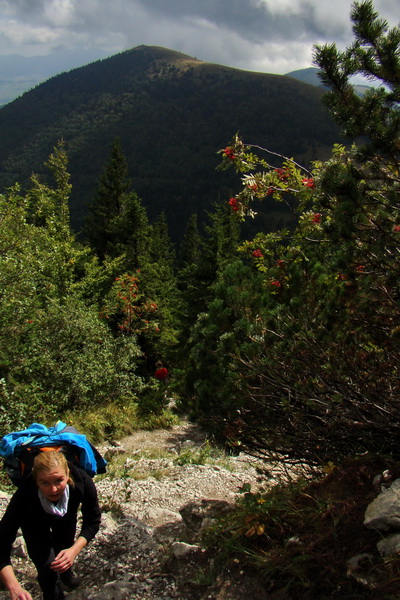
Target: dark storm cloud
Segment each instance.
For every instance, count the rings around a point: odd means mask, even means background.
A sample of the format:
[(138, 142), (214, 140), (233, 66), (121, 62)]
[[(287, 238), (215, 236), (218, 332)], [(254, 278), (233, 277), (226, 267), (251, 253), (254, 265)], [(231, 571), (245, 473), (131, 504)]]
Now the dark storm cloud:
[[(352, 38), (349, 17), (352, 0), (112, 0), (0, 0), (0, 54), (46, 55), (64, 47), (70, 51), (84, 48), (110, 54), (143, 44), (163, 46), (189, 54), (203, 60), (248, 69), (280, 73), (311, 65), (313, 44), (336, 41), (339, 46), (345, 46)], [(378, 11), (394, 25), (398, 21), (398, 0), (376, 0), (375, 5)]]
[(222, 28), (237, 32), (245, 38), (260, 43), (267, 38), (278, 39), (287, 39), (292, 36), (312, 39), (316, 36), (322, 36), (328, 34), (337, 36), (345, 33), (348, 16), (351, 3), (347, 0), (337, 0), (334, 4), (336, 15), (341, 15), (340, 20), (330, 18), (330, 5), (334, 3), (324, 0), (320, 0), (319, 5), (327, 15), (325, 20), (320, 19), (318, 9), (318, 0), (301, 0), (268, 2), (261, 0), (205, 0), (200, 2), (196, 0), (175, 0), (168, 2), (161, 0), (137, 0), (141, 5), (153, 13), (178, 20), (187, 17), (195, 17), (207, 20)]
[(186, 18), (192, 18), (203, 19), (221, 28), (238, 32), (248, 39), (261, 40), (271, 28), (271, 16), (266, 6), (260, 3), (249, 0), (244, 2), (240, 0), (221, 0), (217, 2), (210, 0), (206, 0), (200, 3), (195, 0), (189, 0), (185, 3), (181, 0), (175, 0), (167, 4), (161, 0), (139, 0), (140, 4), (155, 15), (159, 14), (176, 21)]

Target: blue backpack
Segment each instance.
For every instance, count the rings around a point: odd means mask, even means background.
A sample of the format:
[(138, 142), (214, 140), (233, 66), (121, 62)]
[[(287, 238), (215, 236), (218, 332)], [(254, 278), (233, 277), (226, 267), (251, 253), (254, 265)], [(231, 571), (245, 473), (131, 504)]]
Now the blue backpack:
[(57, 450), (63, 452), (68, 460), (88, 473), (92, 477), (97, 474), (106, 473), (106, 461), (92, 444), (87, 440), (86, 436), (80, 434), (76, 428), (60, 421), (53, 427), (47, 428), (46, 426), (36, 423), (31, 424), (27, 429), (7, 434), (0, 440), (0, 456), (4, 458), (4, 468), (12, 481), (18, 488), (32, 469), (34, 458), (39, 452), (49, 450)]

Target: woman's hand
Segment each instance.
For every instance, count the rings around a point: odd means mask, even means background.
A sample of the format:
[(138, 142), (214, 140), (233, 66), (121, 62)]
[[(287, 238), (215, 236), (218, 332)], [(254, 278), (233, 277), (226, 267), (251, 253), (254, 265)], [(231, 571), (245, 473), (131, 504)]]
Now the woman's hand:
[(32, 596), (29, 592), (22, 588), (15, 576), (11, 563), (0, 570), (0, 579), (8, 591), (10, 595), (11, 600), (32, 600)]
[(62, 573), (71, 568), (74, 562), (76, 557), (79, 553), (87, 544), (87, 540), (83, 537), (79, 536), (73, 545), (69, 548), (60, 551), (51, 564), (51, 569), (57, 572)]
[(61, 550), (54, 560), (51, 564), (51, 569), (59, 573), (62, 573), (71, 568), (73, 564), (76, 557), (76, 553), (73, 547), (67, 549)]
[(22, 588), (21, 586), (18, 587), (14, 589), (10, 589), (9, 591), (11, 600), (32, 600), (32, 597), (30, 593)]

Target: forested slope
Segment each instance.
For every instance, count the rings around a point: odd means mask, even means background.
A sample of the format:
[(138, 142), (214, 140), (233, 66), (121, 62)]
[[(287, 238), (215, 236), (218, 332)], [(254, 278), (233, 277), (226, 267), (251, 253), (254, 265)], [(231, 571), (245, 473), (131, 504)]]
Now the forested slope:
[[(238, 131), (253, 143), (265, 145), (306, 164), (313, 159), (326, 157), (333, 143), (339, 139), (338, 130), (321, 104), (321, 91), (314, 87), (284, 76), (249, 72), (206, 63), (164, 48), (142, 46), (101, 61), (53, 77), (0, 110), (0, 188), (12, 185), (15, 181), (26, 182), (33, 171), (40, 172), (45, 161), (60, 138), (64, 138), (72, 175), (71, 219), (75, 229), (80, 226), (113, 141), (118, 137), (126, 156), (133, 187), (143, 200), (151, 218), (163, 210), (167, 211), (172, 237), (180, 236), (190, 214), (208, 209), (220, 198), (229, 197), (234, 183), (232, 175), (215, 170), (220, 158), (215, 154)], [(272, 203), (267, 203), (266, 212), (271, 209)]]

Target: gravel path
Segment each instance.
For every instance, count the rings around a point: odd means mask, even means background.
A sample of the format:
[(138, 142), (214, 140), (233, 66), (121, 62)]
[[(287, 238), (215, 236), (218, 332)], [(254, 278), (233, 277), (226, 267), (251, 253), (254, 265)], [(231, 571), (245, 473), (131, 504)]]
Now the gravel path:
[[(252, 460), (245, 456), (229, 457), (216, 455), (207, 443), (205, 435), (195, 425), (185, 422), (169, 430), (143, 431), (134, 434), (109, 447), (99, 448), (109, 460), (108, 474), (95, 479), (103, 511), (102, 526), (94, 541), (77, 557), (76, 570), (84, 581), (80, 590), (67, 594), (68, 600), (186, 600), (177, 587), (175, 577), (164, 571), (164, 560), (174, 540), (182, 539), (183, 524), (179, 509), (189, 502), (200, 502), (204, 499), (234, 501), (243, 484), (257, 485), (258, 473)], [(40, 599), (34, 571), (29, 559), (14, 557), (14, 567), (36, 600)], [(5, 507), (7, 498), (0, 502), (0, 511)], [(8, 598), (8, 594), (2, 592), (0, 599)], [(194, 464), (195, 460), (205, 464)]]

